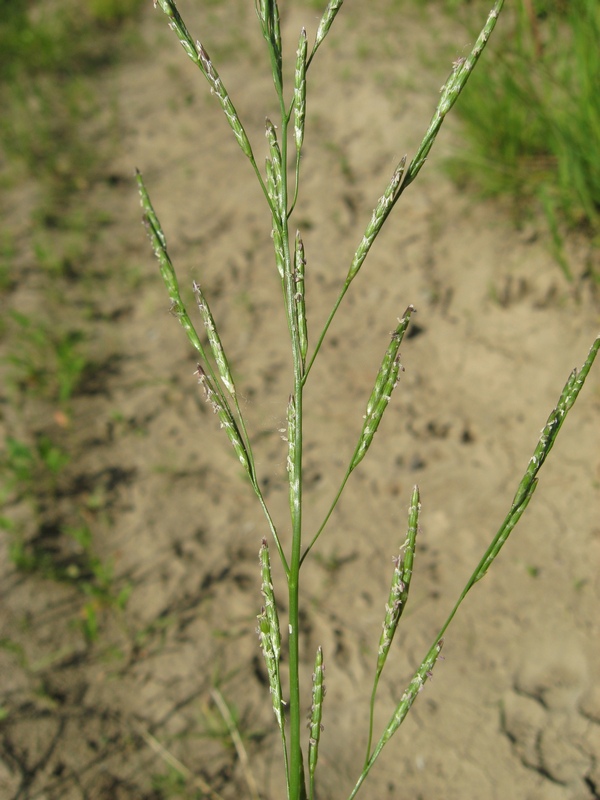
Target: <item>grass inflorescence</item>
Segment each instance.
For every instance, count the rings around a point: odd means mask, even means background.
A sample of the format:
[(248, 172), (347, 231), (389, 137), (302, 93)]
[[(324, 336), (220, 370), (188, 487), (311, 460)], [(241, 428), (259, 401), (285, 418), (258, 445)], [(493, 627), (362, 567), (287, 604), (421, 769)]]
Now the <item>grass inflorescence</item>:
[[(289, 519), (286, 525), (276, 525), (263, 493), (251, 441), (216, 320), (199, 281), (192, 284), (200, 316), (188, 314), (164, 233), (140, 172), (137, 179), (145, 225), (171, 302), (171, 311), (181, 324), (198, 359), (197, 377), (260, 503), (281, 563), (282, 586), (275, 587), (267, 539), (261, 541), (260, 566), (263, 603), (257, 630), (267, 672), (271, 701), (282, 746), (288, 800), (316, 799), (322, 723), (326, 711), (324, 680), (326, 654), (320, 645), (316, 651), (311, 687), (301, 685), (300, 654), (301, 621), (300, 588), (303, 566), (341, 499), (349, 477), (365, 458), (403, 371), (398, 351), (416, 308), (409, 304), (392, 333), (376, 375), (356, 444), (329, 508), (321, 524), (309, 530), (304, 517), (304, 391), (331, 324), (376, 239), (405, 190), (416, 180), (443, 124), (475, 68), (502, 11), (503, 0), (495, 1), (469, 54), (455, 61), (415, 156), (396, 158), (396, 167), (374, 208), (348, 268), (339, 273), (339, 293), (311, 351), (307, 319), (305, 285), (311, 278), (311, 264), (304, 251), (301, 231), (291, 221), (301, 186), (301, 166), (310, 112), (310, 76), (316, 55), (341, 8), (343, 0), (330, 0), (323, 13), (312, 42), (305, 29), (300, 29), (297, 50), (290, 55), (293, 68), (293, 86), (286, 88), (280, 15), (277, 0), (256, 0), (257, 19), (266, 45), (280, 118), (274, 123), (266, 119), (267, 161), (263, 171), (254, 156), (258, 148), (252, 144), (234, 103), (203, 43), (194, 39), (173, 0), (156, 0), (188, 57), (193, 61), (224, 113), (226, 123), (254, 173), (264, 197), (264, 212), (273, 240), (273, 269), (279, 274), (293, 366), (284, 437), (288, 446), (286, 470), (289, 493)], [(394, 560), (394, 569), (380, 635), (371, 694), (365, 758), (348, 798), (355, 798), (382, 751), (400, 727), (439, 659), (445, 633), (468, 592), (487, 572), (525, 510), (537, 486), (540, 471), (562, 425), (582, 387), (600, 347), (600, 336), (594, 343), (581, 370), (572, 372), (544, 429), (505, 518), (394, 707), (388, 710), (388, 722), (377, 735), (374, 728), (377, 688), (407, 601), (413, 570), (421, 504), (420, 488), (414, 487), (410, 500), (406, 536)], [(306, 739), (301, 708), (306, 694), (311, 702)], [(287, 606), (277, 600), (280, 591), (287, 593)], [(205, 328), (208, 342), (198, 333), (197, 324)]]

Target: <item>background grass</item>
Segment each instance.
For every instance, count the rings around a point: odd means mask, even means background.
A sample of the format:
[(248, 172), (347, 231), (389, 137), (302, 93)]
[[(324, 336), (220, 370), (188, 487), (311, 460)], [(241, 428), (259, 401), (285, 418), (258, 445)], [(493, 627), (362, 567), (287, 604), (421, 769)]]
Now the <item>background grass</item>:
[[(575, 231), (583, 234), (596, 249), (600, 244), (600, 48), (600, 4), (594, 0), (519, 0), (512, 11), (506, 14), (487, 53), (491, 65), (488, 70), (474, 73), (458, 107), (467, 141), (463, 150), (448, 163), (450, 174), (461, 185), (476, 184), (485, 196), (510, 198), (515, 220), (520, 224), (541, 211), (545, 216), (554, 251), (567, 277), (572, 275), (564, 253), (564, 237)], [(591, 272), (595, 282), (600, 281), (598, 270)]]
[[(0, 184), (5, 194), (2, 211), (5, 222), (0, 235), (0, 299), (6, 311), (0, 321), (2, 388), (0, 392), (2, 419), (10, 433), (0, 445), (0, 530), (10, 538), (9, 555), (15, 567), (26, 574), (73, 585), (81, 594), (80, 627), (87, 642), (96, 640), (104, 607), (124, 607), (129, 587), (114, 587), (111, 562), (98, 557), (93, 515), (99, 511), (74, 502), (69, 510), (60, 499), (68, 495), (78, 470), (69, 468), (77, 459), (76, 447), (78, 422), (73, 411), (73, 400), (102, 368), (92, 357), (83, 329), (97, 311), (86, 268), (100, 228), (110, 223), (109, 212), (99, 212), (90, 191), (111, 178), (106, 175), (119, 125), (115, 109), (100, 93), (105, 70), (136, 50), (135, 17), (144, 0), (58, 0), (0, 0)], [(20, 210), (18, 221), (10, 215), (12, 199)], [(14, 513), (18, 507), (27, 507), (27, 513)]]

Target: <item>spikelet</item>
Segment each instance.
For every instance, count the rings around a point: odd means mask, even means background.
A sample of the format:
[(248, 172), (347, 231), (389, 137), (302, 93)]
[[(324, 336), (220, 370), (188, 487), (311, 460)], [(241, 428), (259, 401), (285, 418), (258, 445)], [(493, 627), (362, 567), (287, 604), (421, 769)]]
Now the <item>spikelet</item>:
[(265, 613), (269, 623), (272, 648), (276, 658), (279, 662), (281, 649), (281, 642), (280, 629), (274, 592), (267, 539), (263, 539), (259, 555), (261, 567), (261, 590), (263, 595), (265, 606)]
[(221, 105), (230, 126), (242, 150), (252, 162), (254, 159), (251, 146), (249, 140), (235, 108), (225, 87), (204, 46), (198, 41), (196, 45), (200, 58), (203, 71), (211, 86), (211, 90), (217, 97)]
[(155, 0), (155, 8), (157, 3), (169, 19), (169, 25), (176, 34), (186, 53), (200, 69), (211, 86), (211, 90), (217, 97), (233, 132), (242, 150), (250, 160), (254, 161), (251, 145), (231, 99), (222, 82), (219, 75), (203, 45), (198, 41), (194, 41), (180, 15), (174, 0)]
[(402, 546), (400, 555), (394, 559), (395, 567), (386, 608), (386, 612), (379, 644), (376, 674), (379, 676), (383, 668), (401, 616), (406, 606), (411, 581), (416, 539), (420, 509), (419, 490), (416, 485), (413, 490), (409, 512), (407, 537)]
[(422, 689), (427, 679), (432, 677), (432, 670), (440, 654), (443, 644), (443, 639), (439, 639), (431, 649), (411, 680), (407, 688), (403, 694), (394, 714), (389, 723), (370, 761), (374, 761), (382, 748), (398, 729), (404, 720), (417, 696)]
[(294, 271), (295, 291), (295, 304), (302, 365), (304, 371), (308, 347), (308, 339), (305, 300), (305, 263), (304, 246), (301, 238), (299, 232), (296, 232), (295, 247)]
[(270, 562), (267, 543), (263, 538), (259, 555), (261, 567), (262, 589), (265, 605), (258, 617), (259, 624), (257, 631), (267, 670), (274, 711), (280, 731), (284, 731), (283, 704), (279, 667), (281, 644), (280, 630), (273, 588)]
[(343, 3), (343, 0), (329, 0), (329, 2), (320, 21), (317, 31), (311, 55), (311, 60), (315, 53), (327, 34), (332, 24), (334, 19)]
[(391, 341), (386, 351), (379, 370), (374, 387), (368, 402), (365, 416), (365, 420), (357, 446), (350, 465), (350, 471), (356, 468), (365, 455), (371, 443), (398, 380), (399, 373), (402, 368), (400, 364), (398, 351), (404, 335), (409, 323), (411, 315), (415, 310), (411, 304), (406, 310), (397, 327), (391, 336)]
[(277, 74), (277, 80), (280, 87), (282, 82), (282, 45), (280, 27), (280, 18), (277, 0), (256, 0), (256, 6), (257, 14), (261, 24), (263, 35), (272, 50), (275, 57), (275, 63)]
[(449, 78), (441, 89), (441, 96), (427, 130), (417, 152), (411, 161), (406, 173), (403, 189), (412, 183), (423, 166), (446, 116), (460, 95), (494, 28), (505, 0), (496, 0), (494, 5), (469, 55), (454, 62)]
[(549, 416), (541, 434), (540, 438), (511, 504), (511, 508), (474, 574), (473, 584), (483, 577), (498, 554), (526, 508), (537, 486), (538, 480), (538, 473), (552, 448), (568, 412), (575, 402), (600, 349), (600, 335), (595, 340), (581, 369), (572, 371), (562, 391), (556, 406)]
[(297, 53), (294, 87), (294, 135), (297, 152), (299, 155), (302, 145), (304, 136), (306, 108), (306, 78), (307, 56), (307, 37), (306, 30), (302, 27)]
[(174, 0), (154, 0), (154, 8), (159, 5), (161, 9), (169, 19), (169, 26), (176, 34), (186, 53), (196, 65), (202, 69), (198, 53), (196, 49), (194, 41), (180, 15)]
[(356, 251), (346, 280), (346, 284), (350, 283), (359, 271), (373, 243), (389, 214), (399, 194), (406, 163), (406, 156), (404, 156), (396, 168), (386, 189), (373, 211), (372, 216), (361, 241)]
[(177, 317), (188, 337), (191, 344), (205, 360), (205, 351), (200, 339), (191, 321), (181, 298), (179, 287), (175, 271), (167, 250), (167, 243), (158, 218), (154, 210), (140, 172), (136, 170), (136, 178), (142, 207), (144, 211), (143, 220), (154, 252), (159, 262), (160, 271), (171, 301), (171, 312)]
[[(284, 277), (285, 259), (285, 255), (281, 230), (281, 226), (279, 220), (273, 214), (272, 221), (272, 236), (275, 255), (276, 266), (282, 281)], [(281, 200), (278, 196), (280, 192), (275, 186), (274, 173), (272, 159), (266, 158), (266, 183), (268, 195), (276, 209)]]
[(214, 413), (218, 414), (221, 426), (225, 431), (232, 444), (240, 462), (245, 469), (249, 477), (252, 479), (252, 473), (249, 456), (236, 422), (232, 414), (230, 409), (224, 400), (224, 396), (215, 390), (213, 383), (200, 364), (197, 364), (197, 368), (194, 374), (197, 376), (199, 384), (203, 387), (206, 400), (212, 407)]
[(287, 430), (288, 452), (287, 462), (289, 493), (289, 502), (293, 520), (300, 511), (299, 504), (300, 488), (299, 474), (297, 469), (296, 458), (297, 453), (296, 449), (297, 427), (298, 423), (295, 400), (293, 395), (290, 395), (287, 410)]
[(197, 304), (203, 318), (209, 341), (219, 372), (219, 374), (223, 383), (231, 395), (235, 397), (235, 388), (229, 365), (211, 312), (207, 301), (198, 283), (193, 281), (193, 290), (196, 296)]
[(272, 202), (279, 216), (279, 225), (281, 225), (286, 215), (286, 211), (283, 207), (283, 196), (282, 192), (283, 184), (283, 169), (281, 151), (278, 142), (275, 127), (267, 117), (265, 134), (269, 145), (271, 172), (271, 180), (268, 179), (267, 186)]
[(319, 645), (316, 655), (314, 671), (312, 677), (312, 704), (308, 722), (309, 732), (308, 764), (311, 787), (314, 783), (314, 777), (318, 759), (318, 751), (321, 733), (323, 729), (322, 721), (322, 711), (323, 699), (325, 695), (325, 686), (323, 680), (324, 670), (322, 649)]

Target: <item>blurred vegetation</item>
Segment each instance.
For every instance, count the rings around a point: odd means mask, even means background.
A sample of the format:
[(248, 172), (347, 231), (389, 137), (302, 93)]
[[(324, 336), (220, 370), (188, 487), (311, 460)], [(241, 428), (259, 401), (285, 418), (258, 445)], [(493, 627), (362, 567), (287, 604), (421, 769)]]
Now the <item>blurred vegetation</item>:
[[(600, 245), (600, 2), (596, 0), (518, 0), (513, 9), (508, 7), (485, 55), (486, 67), (474, 73), (457, 109), (463, 120), (467, 143), (462, 153), (449, 162), (450, 174), (461, 184), (476, 183), (485, 196), (510, 196), (516, 219), (520, 222), (541, 209), (545, 215), (556, 255), (568, 277), (569, 269), (563, 254), (563, 236), (574, 230), (584, 233), (596, 248)], [(468, 15), (472, 17), (476, 3), (469, 3)]]
[[(0, 152), (4, 161), (19, 162), (32, 175), (44, 183), (53, 203), (64, 201), (71, 192), (85, 187), (99, 158), (98, 148), (100, 108), (90, 80), (120, 57), (124, 49), (135, 44), (134, 12), (141, 6), (143, 0), (86, 0), (82, 2), (37, 0), (0, 0), (0, 100), (3, 110), (0, 120)], [(3, 169), (3, 184), (12, 180)]]
[[(79, 624), (87, 642), (95, 642), (105, 609), (123, 609), (130, 587), (117, 584), (110, 559), (99, 557), (94, 539), (96, 524), (102, 523), (104, 509), (91, 506), (92, 493), (77, 491), (77, 467), (69, 471), (76, 458), (77, 432), (73, 402), (86, 376), (95, 372), (98, 366), (88, 352), (89, 319), (98, 314), (86, 275), (99, 230), (110, 223), (109, 212), (96, 209), (90, 189), (102, 183), (112, 185), (109, 167), (119, 132), (117, 106), (106, 95), (105, 69), (143, 49), (135, 26), (144, 0), (0, 0), (0, 181), (4, 222), (0, 238), (0, 301), (5, 311), (0, 318), (0, 369), (0, 422), (6, 422), (7, 435), (0, 445), (0, 535), (8, 536), (8, 556), (19, 571), (74, 586), (81, 595)], [(18, 231), (8, 226), (16, 219)]]

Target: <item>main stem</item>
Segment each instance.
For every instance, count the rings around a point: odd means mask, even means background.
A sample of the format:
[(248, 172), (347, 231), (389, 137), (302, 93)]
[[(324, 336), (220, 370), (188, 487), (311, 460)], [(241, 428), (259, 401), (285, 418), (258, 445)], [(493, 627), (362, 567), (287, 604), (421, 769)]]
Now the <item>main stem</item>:
[[(284, 213), (281, 220), (285, 264), (284, 271), (284, 291), (293, 358), (295, 415), (294, 420), (294, 437), (295, 443), (293, 468), (290, 473), (290, 507), (292, 526), (292, 549), (288, 577), (289, 627), (290, 738), (290, 781), (289, 794), (290, 800), (304, 800), (306, 793), (300, 736), (301, 726), (299, 672), (299, 574), (301, 562), (302, 530), (302, 428), (303, 402), (303, 366), (295, 306), (295, 284), (293, 272), (293, 256), (290, 250), (288, 215)], [(281, 132), (282, 172), (282, 204), (284, 211), (287, 207), (288, 188), (287, 181), (287, 133), (289, 117), (286, 113), (281, 93), (282, 128)]]

